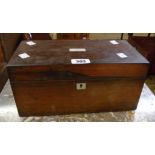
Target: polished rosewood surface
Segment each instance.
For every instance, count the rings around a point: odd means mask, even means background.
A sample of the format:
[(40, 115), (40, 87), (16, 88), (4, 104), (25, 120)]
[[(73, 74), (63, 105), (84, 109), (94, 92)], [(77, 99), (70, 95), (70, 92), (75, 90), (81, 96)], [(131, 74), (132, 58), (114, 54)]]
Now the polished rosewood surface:
[[(92, 65), (93, 64), (106, 64), (117, 63), (115, 64), (122, 63), (148, 63), (148, 62), (142, 55), (137, 52), (135, 48), (130, 45), (127, 41), (123, 40), (117, 40), (118, 44), (113, 44), (108, 40), (35, 40), (33, 41), (37, 44), (31, 46), (26, 44), (27, 41), (22, 41), (19, 46), (17, 50), (15, 52), (9, 63), (9, 66), (24, 66), (41, 65), (62, 64), (71, 64), (71, 59), (78, 59), (82, 58), (87, 59), (85, 58), (90, 59)], [(70, 47), (71, 48), (85, 48), (87, 52), (69, 52)], [(18, 55), (23, 53), (27, 53), (30, 57), (26, 59), (21, 59)], [(117, 55), (117, 53), (123, 53), (128, 57), (126, 58), (122, 58)]]

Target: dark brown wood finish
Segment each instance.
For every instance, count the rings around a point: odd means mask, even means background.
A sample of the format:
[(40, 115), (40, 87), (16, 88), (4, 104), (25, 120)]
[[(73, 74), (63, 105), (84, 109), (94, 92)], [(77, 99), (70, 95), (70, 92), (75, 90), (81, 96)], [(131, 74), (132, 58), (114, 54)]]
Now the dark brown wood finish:
[(0, 46), (0, 93), (2, 89), (3, 89), (4, 85), (6, 82), (8, 78), (6, 68), (6, 64), (4, 58), (3, 52), (1, 47), (1, 43)]
[(50, 33), (24, 33), (23, 35), (23, 39), (28, 40), (51, 40), (51, 38), (49, 34)]
[[(89, 39), (89, 33), (57, 33), (57, 39), (60, 40), (76, 40), (85, 39)], [(23, 36), (24, 39), (27, 40), (50, 40), (52, 39), (49, 34), (50, 33), (24, 33)]]
[(6, 67), (6, 65), (13, 53), (20, 41), (22, 37), (22, 34), (18, 33), (0, 33), (0, 93), (3, 88), (8, 78)]
[(0, 64), (1, 64), (5, 63), (4, 56), (1, 45), (0, 43)]
[[(118, 40), (119, 44), (115, 45), (111, 44), (109, 40), (103, 41), (79, 40), (63, 40), (39, 41), (35, 40), (36, 45), (32, 46), (27, 45), (25, 40), (22, 42), (12, 57), (8, 65), (8, 71), (17, 107), (21, 116), (39, 115), (62, 114), (85, 112), (115, 111), (126, 110), (131, 110), (136, 108), (143, 85), (148, 70), (149, 62), (140, 54), (126, 41)], [(75, 64), (71, 64), (71, 59), (75, 59), (81, 58), (90, 59), (91, 63), (79, 65)], [(86, 48), (86, 52), (69, 52), (69, 48)], [(86, 89), (82, 90), (76, 90), (76, 83), (86, 83)], [(22, 60), (18, 55), (25, 52), (31, 57)], [(117, 53), (125, 53), (128, 57), (123, 59), (117, 56)]]
[[(113, 63), (120, 64), (144, 64), (149, 62), (134, 48), (133, 48), (127, 41), (123, 40), (116, 41), (120, 43), (116, 45), (111, 44), (108, 39), (103, 41), (101, 40), (35, 40), (33, 41), (37, 44), (36, 45), (30, 46), (25, 43), (28, 41), (22, 41), (12, 57), (10, 61), (8, 66), (27, 66), (52, 65), (56, 65), (60, 64), (62, 65), (71, 64), (71, 59), (78, 58), (86, 58), (91, 59), (91, 64), (115, 64)], [(69, 52), (70, 47), (71, 48), (85, 48), (87, 52)], [(26, 53), (31, 56), (27, 59), (22, 59), (17, 55), (24, 53)], [(115, 54), (119, 53), (123, 53), (122, 52), (128, 56), (128, 58), (122, 59)]]
[(147, 59), (150, 63), (149, 73), (151, 74), (155, 74), (155, 37), (151, 37), (148, 35), (147, 37), (141, 36), (129, 36), (129, 40), (128, 38), (129, 43), (131, 43), (131, 45), (135, 46), (138, 51)]
[(5, 61), (8, 62), (10, 59), (14, 51), (18, 45), (22, 38), (22, 34), (20, 33), (1, 33), (0, 36), (0, 41), (4, 56)]
[(89, 33), (57, 33), (57, 39), (60, 40), (78, 40), (85, 39), (89, 39)]
[(5, 66), (1, 66), (0, 64), (0, 92), (1, 92), (8, 78), (7, 71)]

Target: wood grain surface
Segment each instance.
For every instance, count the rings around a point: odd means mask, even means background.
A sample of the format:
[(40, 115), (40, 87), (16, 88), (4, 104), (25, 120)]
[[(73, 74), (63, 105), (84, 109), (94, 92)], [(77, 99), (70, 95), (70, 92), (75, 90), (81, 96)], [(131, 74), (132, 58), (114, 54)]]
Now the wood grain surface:
[[(149, 62), (140, 54), (126, 41), (118, 40), (118, 44), (116, 45), (111, 44), (109, 40), (104, 41), (78, 40), (68, 40), (62, 41), (56, 40), (47, 41), (33, 41), (37, 44), (32, 46), (27, 45), (25, 41), (23, 41), (15, 52), (8, 65), (8, 72), (14, 96), (20, 116), (30, 116), (58, 114), (63, 114), (87, 112), (115, 111), (132, 110), (136, 108), (145, 79), (146, 78), (149, 65)], [(71, 59), (80, 59), (78, 58), (90, 59), (91, 64), (71, 64)], [(69, 52), (69, 48), (86, 48), (86, 52)], [(82, 90), (78, 90), (76, 86), (79, 83), (86, 83), (86, 88)], [(25, 52), (31, 57), (22, 60), (18, 55)], [(120, 58), (116, 53), (124, 53), (128, 58)]]

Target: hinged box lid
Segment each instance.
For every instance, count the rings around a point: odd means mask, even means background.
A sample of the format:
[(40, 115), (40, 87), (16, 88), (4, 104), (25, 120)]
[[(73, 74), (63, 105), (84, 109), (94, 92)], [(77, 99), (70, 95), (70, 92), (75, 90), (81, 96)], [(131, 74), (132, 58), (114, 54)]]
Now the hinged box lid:
[[(26, 80), (30, 79), (37, 80), (36, 76), (38, 75), (40, 80), (51, 78), (60, 79), (71, 79), (84, 77), (89, 78), (112, 77), (145, 77), (147, 73), (149, 62), (133, 47), (125, 40), (35, 40), (33, 41), (22, 41), (13, 55), (11, 59), (8, 64), (8, 69), (9, 73), (11, 73), (13, 77), (19, 80)], [(27, 75), (27, 77), (21, 76), (17, 76), (23, 74)]]

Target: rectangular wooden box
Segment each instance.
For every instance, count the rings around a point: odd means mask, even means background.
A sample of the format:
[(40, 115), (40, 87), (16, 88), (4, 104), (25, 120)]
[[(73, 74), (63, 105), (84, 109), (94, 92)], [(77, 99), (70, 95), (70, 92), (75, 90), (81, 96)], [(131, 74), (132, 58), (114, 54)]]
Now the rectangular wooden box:
[[(149, 62), (130, 45), (127, 41), (117, 40), (118, 44), (112, 43), (108, 40), (101, 41), (89, 40), (39, 40), (35, 40), (36, 44), (31, 46), (26, 44), (26, 41), (21, 42), (11, 59), (8, 65), (8, 72), (14, 96), (20, 116), (34, 116), (41, 115), (64, 114), (88, 112), (119, 111), (136, 109), (149, 66)], [(85, 64), (72, 64), (71, 59), (89, 59), (91, 63)], [(18, 55), (25, 53), (29, 55), (29, 57), (23, 59)], [(76, 48), (77, 51), (69, 52), (71, 48)], [(78, 52), (79, 48), (85, 49), (85, 51)]]

